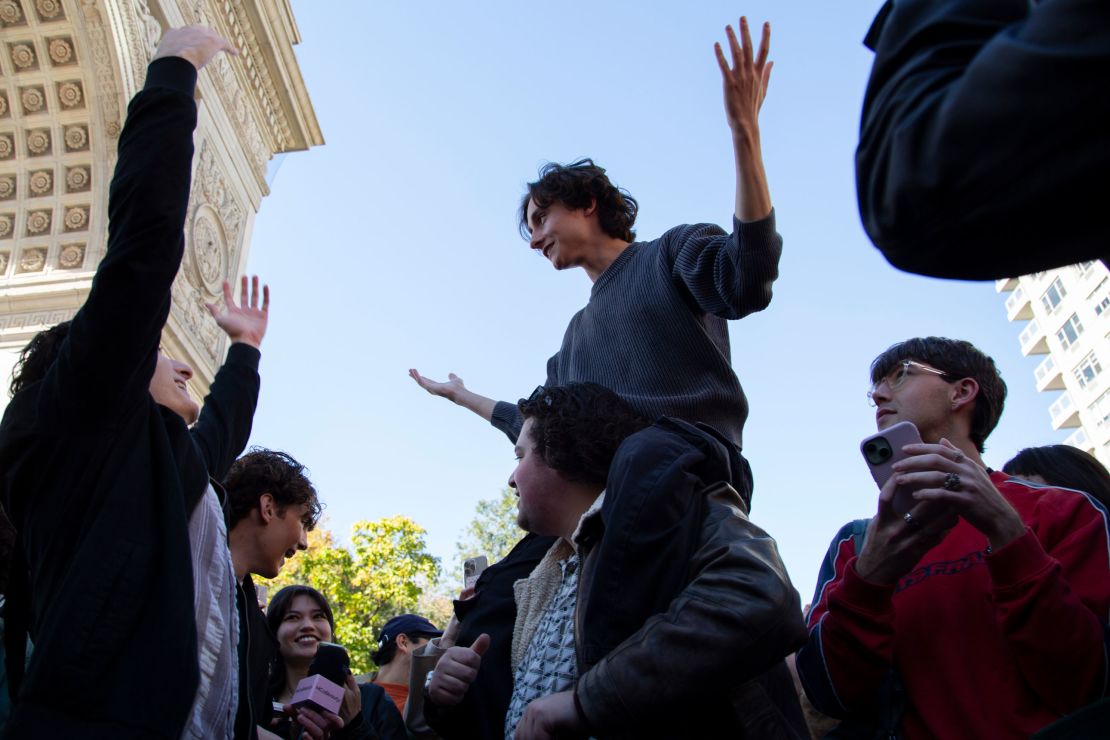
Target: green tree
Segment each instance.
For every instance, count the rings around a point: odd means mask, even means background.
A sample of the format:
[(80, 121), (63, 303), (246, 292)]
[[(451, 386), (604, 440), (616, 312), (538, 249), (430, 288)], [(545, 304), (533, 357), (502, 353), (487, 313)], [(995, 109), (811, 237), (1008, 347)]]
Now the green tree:
[(452, 577), (454, 581), (461, 581), (462, 562), (468, 558), (484, 554), (491, 564), (503, 558), (525, 534), (517, 524), (517, 497), (513, 488), (507, 488), (497, 497), (477, 502), (475, 518), (467, 525), (462, 538), (456, 545), (458, 564)]
[(309, 534), (308, 549), (288, 562), (278, 577), (266, 583), (271, 597), (283, 586), (298, 584), (309, 585), (321, 591), (331, 604), (336, 623), (335, 639), (348, 649), (353, 673), (365, 673), (372, 669), (371, 655), (377, 650), (376, 636), (386, 621), (397, 614), (415, 611), (422, 593), (434, 587), (440, 576), (440, 562), (427, 551), (424, 529), (406, 516), (397, 516), (373, 521), (358, 521), (352, 526), (350, 547), (338, 545), (330, 531), (320, 526)]

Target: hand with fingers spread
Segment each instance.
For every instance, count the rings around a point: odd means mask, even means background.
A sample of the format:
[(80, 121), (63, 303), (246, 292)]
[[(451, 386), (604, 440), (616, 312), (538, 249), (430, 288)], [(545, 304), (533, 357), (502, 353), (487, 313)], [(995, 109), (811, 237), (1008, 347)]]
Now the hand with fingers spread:
[(478, 673), (483, 655), (489, 647), (490, 639), (488, 634), (483, 633), (476, 638), (470, 647), (453, 646), (440, 658), (428, 688), (428, 694), (436, 704), (443, 707), (454, 706), (461, 702)]
[(943, 437), (938, 444), (908, 444), (904, 449), (911, 456), (893, 465), (895, 476), (900, 483), (916, 488), (914, 498), (923, 503), (943, 507), (960, 516), (986, 536), (992, 549), (999, 549), (1023, 534), (1026, 528), (1019, 514), (1004, 498), (991, 481), (986, 470)]
[(760, 47), (754, 57), (747, 19), (742, 17), (740, 21), (741, 38), (739, 42), (732, 26), (725, 27), (733, 63), (730, 67), (720, 43), (715, 43), (716, 58), (723, 78), (724, 100), (727, 120), (732, 132), (736, 171), (736, 193), (735, 216), (742, 222), (758, 221), (770, 215), (772, 206), (761, 150), (758, 116), (766, 95), (773, 63), (768, 60), (770, 41), (770, 24), (764, 22)]
[(224, 309), (222, 313), (216, 304), (206, 303), (206, 307), (215, 319), (218, 325), (233, 342), (240, 342), (259, 348), (267, 329), (268, 322), (269, 292), (268, 285), (262, 285), (261, 304), (259, 306), (259, 278), (255, 275), (251, 280), (251, 291), (248, 299), (248, 279), (244, 275), (241, 280), (239, 306), (235, 304), (230, 284), (226, 280), (223, 285), (224, 301)]
[(730, 25), (725, 28), (731, 53), (732, 63), (731, 68), (719, 42), (715, 44), (716, 57), (722, 74), (724, 86), (724, 101), (728, 122), (735, 135), (758, 136), (758, 115), (766, 95), (773, 63), (768, 60), (770, 41), (770, 23), (763, 23), (760, 47), (757, 54), (753, 57), (752, 44), (747, 19), (741, 16), (740, 22), (741, 40), (737, 39), (736, 33)]
[(164, 33), (152, 58), (152, 62), (160, 58), (176, 56), (187, 60), (200, 70), (220, 52), (225, 52), (237, 57), (239, 52), (233, 45), (212, 29), (202, 26), (195, 25), (169, 29)]

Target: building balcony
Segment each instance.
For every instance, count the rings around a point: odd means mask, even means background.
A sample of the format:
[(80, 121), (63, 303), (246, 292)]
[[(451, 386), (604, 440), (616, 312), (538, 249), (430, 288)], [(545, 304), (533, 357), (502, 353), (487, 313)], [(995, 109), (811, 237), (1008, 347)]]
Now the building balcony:
[(1048, 354), (1049, 350), (1045, 336), (1038, 323), (1034, 320), (1029, 323), (1025, 329), (1021, 333), (1019, 339), (1022, 353), (1026, 356), (1037, 354)]
[(1009, 321), (1022, 320), (1031, 320), (1034, 316), (1031, 302), (1025, 291), (1022, 287), (1018, 287), (1005, 302), (1007, 317)]
[(1061, 395), (1059, 399), (1050, 406), (1050, 414), (1053, 428), (1056, 430), (1067, 428), (1076, 428), (1080, 426), (1079, 410), (1073, 402), (1070, 395), (1066, 392)]
[(1065, 386), (1062, 373), (1057, 366), (1053, 358), (1050, 354), (1039, 364), (1035, 371), (1036, 387), (1038, 392), (1054, 390), (1064, 390)]
[(1094, 453), (1094, 446), (1089, 439), (1084, 429), (1080, 427), (1065, 439), (1064, 444), (1074, 447), (1092, 454)]
[(1019, 278), (1004, 278), (995, 281), (995, 286), (996, 292), (1008, 292), (1013, 290), (1019, 284)]

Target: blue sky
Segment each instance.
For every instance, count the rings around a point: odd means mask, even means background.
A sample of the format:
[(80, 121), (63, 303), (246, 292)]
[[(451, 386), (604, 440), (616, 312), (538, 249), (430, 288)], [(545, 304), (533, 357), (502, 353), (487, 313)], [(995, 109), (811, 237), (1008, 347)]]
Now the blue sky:
[(808, 602), (826, 545), (843, 522), (873, 514), (877, 492), (857, 449), (860, 440), (874, 431), (873, 411), (865, 400), (869, 362), (890, 344), (911, 336), (937, 334), (969, 339), (996, 359), (1011, 389), (1007, 408), (984, 458), (997, 468), (1021, 447), (1063, 440), (1049, 425), (1048, 398), (1033, 389), (1034, 358), (1025, 358), (993, 284), (941, 281), (898, 273), (871, 246), (858, 223), (852, 166), (861, 101), (872, 57), (860, 42), (880, 2), (633, 3), (624, 2), (509, 3), (314, 2), (292, 1), (302, 38), (296, 52), (327, 144), (285, 158), (254, 225), (248, 269), (270, 282), (273, 293), (270, 331), (263, 348), (263, 391), (251, 443), (285, 449), (309, 465), (336, 534), (344, 537), (352, 521), (405, 513), (427, 528), (431, 550), (453, 568), (454, 547), (478, 500), (499, 494), (514, 464), (511, 443), (479, 418), (419, 389), (405, 374), (411, 366), (436, 379), (455, 371), (478, 393), (513, 402), (544, 380), (546, 360), (559, 346), (568, 320), (587, 301), (590, 283), (583, 271), (556, 272), (518, 237), (515, 210), (524, 186), (542, 163), (591, 156), (640, 201), (639, 236), (650, 239), (679, 223), (730, 223), (734, 199), (732, 155), (713, 47), (742, 9), (754, 24), (771, 20), (774, 73), (761, 119), (764, 154), (784, 249), (774, 300), (766, 311), (731, 324), (733, 363), (751, 403), (744, 450), (755, 471), (753, 519), (775, 536), (802, 600)]

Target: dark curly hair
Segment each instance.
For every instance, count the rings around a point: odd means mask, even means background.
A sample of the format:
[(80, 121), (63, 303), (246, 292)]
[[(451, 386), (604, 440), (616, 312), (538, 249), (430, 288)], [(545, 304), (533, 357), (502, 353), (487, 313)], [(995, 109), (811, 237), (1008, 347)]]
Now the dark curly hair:
[[(277, 636), (278, 629), (292, 605), (293, 600), (298, 596), (305, 595), (313, 599), (324, 613), (332, 631), (332, 641), (336, 641), (335, 632), (335, 622), (332, 610), (325, 596), (318, 590), (306, 585), (292, 585), (283, 588), (274, 595), (267, 606), (266, 617), (271, 634)], [(270, 687), (271, 695), (276, 698), (284, 688), (287, 679), (285, 662), (279, 651), (270, 675)]]
[(979, 392), (975, 400), (970, 432), (970, 438), (980, 452), (984, 451), (985, 440), (998, 424), (1007, 394), (1007, 386), (1001, 377), (993, 360), (967, 341), (939, 337), (911, 338), (893, 345), (874, 360), (871, 366), (871, 381), (876, 383), (889, 374), (898, 364), (907, 359), (922, 362), (944, 372), (950, 382), (965, 378), (972, 378), (979, 384)]
[(230, 529), (258, 506), (260, 495), (270, 493), (283, 514), (286, 507), (304, 504), (308, 507), (303, 519), (306, 529), (312, 530), (318, 520), (322, 510), (315, 488), (307, 477), (305, 467), (289, 454), (255, 446), (251, 451), (234, 462), (223, 483), (227, 493)]
[(584, 158), (567, 165), (548, 163), (539, 170), (539, 179), (528, 184), (519, 209), (519, 231), (526, 240), (530, 239), (531, 229), (527, 221), (528, 202), (535, 200), (537, 207), (546, 208), (557, 201), (570, 210), (580, 210), (588, 208), (595, 202), (601, 228), (608, 236), (630, 242), (634, 241), (635, 235), (633, 228), (638, 212), (638, 203), (626, 190), (616, 187), (605, 174), (605, 169), (595, 164), (591, 159)]
[(531, 397), (519, 400), (518, 407), (525, 420), (532, 420), (531, 436), (535, 451), (545, 463), (569, 481), (604, 486), (615, 452), (626, 437), (650, 425), (650, 421), (640, 415), (619, 396), (609, 389), (594, 383), (572, 383), (558, 387), (538, 387)]
[(13, 396), (25, 387), (42, 379), (57, 357), (63, 341), (68, 335), (72, 321), (64, 321), (48, 329), (38, 332), (22, 350), (13, 370), (9, 393)]

